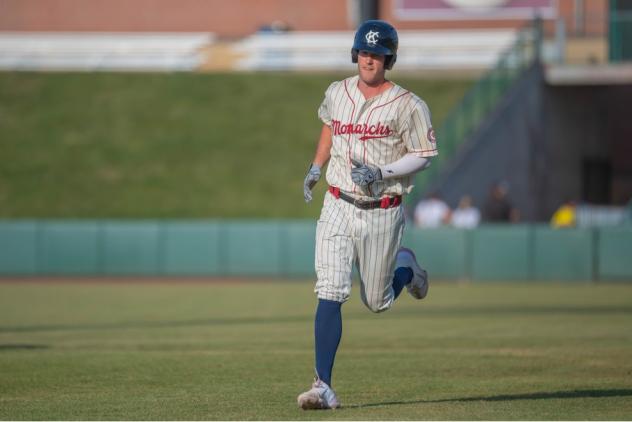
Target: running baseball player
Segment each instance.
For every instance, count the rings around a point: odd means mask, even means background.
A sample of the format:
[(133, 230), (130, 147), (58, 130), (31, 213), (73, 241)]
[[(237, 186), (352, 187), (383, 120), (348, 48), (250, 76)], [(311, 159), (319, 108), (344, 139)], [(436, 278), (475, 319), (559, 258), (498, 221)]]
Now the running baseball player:
[(351, 52), (352, 62), (358, 65), (358, 75), (330, 84), (318, 112), (323, 124), (315, 156), (304, 180), (304, 196), (306, 203), (312, 200), (312, 189), (321, 177), (321, 170), (328, 161), (326, 179), (329, 186), (317, 226), (315, 267), (317, 274), (316, 291), (318, 299), (315, 321), (315, 359), (316, 379), (311, 389), (298, 396), (298, 405), (303, 409), (325, 409), (339, 407), (339, 402), (331, 385), (332, 369), (342, 330), (341, 306), (350, 296), (353, 264), (357, 266), (361, 280), (361, 299), (370, 310), (377, 313), (389, 309), (404, 287), (416, 299), (425, 298), (428, 289), (427, 272), (418, 265), (412, 250), (399, 247), (405, 223), (401, 204), (403, 195), (411, 192), (413, 175), (429, 166), (429, 158), (438, 154), (428, 106), (419, 97), (385, 78), (385, 72), (393, 67), (397, 58), (398, 38), (396, 30), (385, 21), (371, 20), (363, 23), (357, 30)]

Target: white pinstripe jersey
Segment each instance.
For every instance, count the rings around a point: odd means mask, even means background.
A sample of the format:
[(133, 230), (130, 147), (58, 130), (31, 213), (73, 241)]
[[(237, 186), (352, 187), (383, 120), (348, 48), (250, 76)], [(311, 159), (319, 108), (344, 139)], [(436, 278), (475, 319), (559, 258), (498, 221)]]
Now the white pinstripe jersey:
[(326, 175), (327, 183), (362, 199), (377, 199), (385, 195), (393, 196), (408, 193), (413, 189), (411, 176), (377, 181), (368, 188), (363, 189), (354, 184), (351, 178), (351, 158), (365, 163), (379, 166), (393, 163), (409, 152), (424, 157), (430, 157), (438, 154), (430, 117), (430, 112), (425, 102), (411, 92), (395, 84), (391, 88), (372, 98), (366, 100), (358, 87), (359, 75), (335, 82), (326, 89), (325, 97), (318, 111), (319, 118), (331, 128), (332, 136), (331, 156)]

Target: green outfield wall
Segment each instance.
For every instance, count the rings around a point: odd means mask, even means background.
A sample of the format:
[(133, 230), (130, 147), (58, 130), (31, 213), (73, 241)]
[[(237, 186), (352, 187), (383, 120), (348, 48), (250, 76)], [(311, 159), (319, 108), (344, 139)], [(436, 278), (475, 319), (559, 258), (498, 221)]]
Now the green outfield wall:
[[(314, 253), (315, 223), (311, 221), (203, 221), (110, 221), (0, 220), (0, 276), (219, 276), (314, 277), (313, 261)], [(404, 243), (416, 252), (420, 261), (436, 279), (585, 281), (632, 280), (632, 226), (623, 226), (612, 228), (555, 230), (543, 225), (488, 225), (472, 230), (446, 229), (406, 229)]]

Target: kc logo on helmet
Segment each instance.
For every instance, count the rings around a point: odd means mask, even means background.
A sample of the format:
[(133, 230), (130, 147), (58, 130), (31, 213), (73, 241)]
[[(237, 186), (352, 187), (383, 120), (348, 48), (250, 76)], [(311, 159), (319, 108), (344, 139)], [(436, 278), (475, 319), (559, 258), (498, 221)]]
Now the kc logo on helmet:
[(367, 40), (368, 45), (373, 46), (375, 46), (377, 44), (379, 36), (379, 32), (369, 31), (365, 36), (366, 42)]

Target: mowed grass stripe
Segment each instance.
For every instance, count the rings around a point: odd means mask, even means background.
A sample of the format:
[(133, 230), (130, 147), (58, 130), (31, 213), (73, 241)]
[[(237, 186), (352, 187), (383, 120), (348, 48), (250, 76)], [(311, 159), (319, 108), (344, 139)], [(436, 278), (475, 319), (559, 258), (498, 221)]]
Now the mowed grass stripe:
[(295, 396), (310, 385), (313, 361), (313, 313), (316, 301), (309, 282), (278, 282), (138, 284), (23, 283), (19, 282), (0, 283), (0, 419), (116, 419), (191, 420), (208, 419), (323, 420), (497, 419), (508, 420), (587, 420), (628, 419), (632, 411), (632, 333), (632, 286), (624, 284), (513, 283), (433, 284), (428, 299), (420, 303), (405, 295), (387, 313), (376, 315), (363, 308), (356, 291), (343, 310), (344, 333), (332, 381), (345, 407), (334, 412), (303, 412), (296, 408)]
[[(196, 74), (50, 73), (0, 72), (0, 217), (109, 218), (316, 218), (320, 207), (304, 205), (302, 194), (303, 177), (314, 152), (321, 124), (316, 116), (328, 84), (349, 75), (339, 74), (249, 73), (227, 74)], [(395, 77), (395, 81), (424, 98), (431, 107), (434, 125), (438, 127), (451, 107), (457, 103), (472, 82), (468, 80), (429, 80)], [(317, 203), (324, 193), (324, 183), (320, 183), (316, 195)]]

